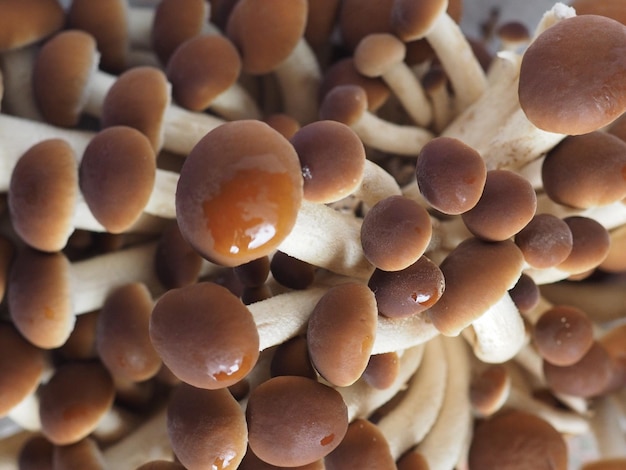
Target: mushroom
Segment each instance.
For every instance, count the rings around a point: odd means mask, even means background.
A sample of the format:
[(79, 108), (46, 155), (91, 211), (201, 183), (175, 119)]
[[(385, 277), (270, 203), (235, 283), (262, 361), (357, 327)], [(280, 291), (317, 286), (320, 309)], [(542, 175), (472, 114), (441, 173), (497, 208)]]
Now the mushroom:
[(398, 352), (389, 352), (387, 353), (376, 354), (370, 356), (367, 366), (362, 375), (363, 380), (373, 388), (381, 389), (385, 389), (392, 386), (399, 373), (400, 359)]
[(17, 464), (19, 469), (23, 470), (52, 469), (52, 461), (54, 449), (54, 445), (41, 434), (37, 434), (30, 437), (22, 446), (17, 457)]
[(527, 45), (531, 38), (531, 34), (524, 22), (512, 20), (504, 23), (499, 26), (496, 31), (496, 34), (500, 42), (499, 50), (518, 51)]
[(535, 214), (528, 224), (517, 233), (514, 237), (515, 242), (522, 252), (525, 262), (534, 268), (543, 269), (556, 266), (565, 261), (572, 251), (573, 243), (573, 235), (567, 223), (558, 217), (551, 214)]
[(106, 468), (102, 453), (94, 439), (88, 437), (72, 444), (54, 447), (52, 458), (52, 464), (54, 469), (63, 470), (70, 470), (82, 466), (86, 466), (91, 469), (96, 470), (103, 470)]

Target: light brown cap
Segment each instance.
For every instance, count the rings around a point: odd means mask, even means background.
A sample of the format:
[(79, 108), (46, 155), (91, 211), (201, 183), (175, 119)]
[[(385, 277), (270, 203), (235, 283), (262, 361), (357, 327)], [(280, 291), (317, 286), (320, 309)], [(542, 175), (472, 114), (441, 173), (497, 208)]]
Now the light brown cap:
[(567, 137), (558, 145), (549, 152), (543, 161), (541, 173), (544, 191), (551, 199), (560, 204), (577, 208), (586, 208), (607, 205), (621, 200), (626, 197), (626, 143), (617, 137), (605, 132), (596, 131), (587, 134)]
[(573, 241), (572, 250), (567, 258), (561, 263), (557, 267), (562, 270), (574, 274), (579, 274), (595, 268), (607, 257), (610, 244), (610, 237), (603, 225), (593, 219), (581, 216), (573, 216), (563, 219), (568, 225), (572, 233)]
[(385, 271), (377, 269), (373, 272), (368, 282), (368, 286), (375, 294), (380, 313), (388, 317), (406, 317), (417, 314), (433, 307), (440, 299), (446, 288), (446, 281), (439, 267), (423, 254), (417, 261), (406, 268), (398, 271)]
[(573, 237), (570, 229), (566, 222), (559, 218), (551, 214), (536, 214), (525, 227), (516, 234), (514, 240), (522, 252), (527, 263), (533, 267), (541, 269), (555, 266), (561, 263), (568, 257), (572, 250), (573, 242)]
[(457, 215), (467, 211), (477, 204), (482, 194), (487, 176), (487, 170), (483, 159), (477, 151), (457, 139), (446, 137), (436, 137), (426, 144), (419, 153), (416, 168), (416, 179), (420, 192), (432, 207), (443, 213), (451, 215)]
[(47, 122), (57, 126), (68, 127), (75, 127), (79, 121), (92, 75), (97, 68), (99, 60), (95, 39), (88, 33), (77, 30), (65, 30), (47, 41), (40, 49), (33, 67), (33, 91), (36, 102), (42, 115)]
[(380, 108), (387, 100), (391, 93), (387, 85), (379, 78), (373, 78), (365, 77), (358, 72), (354, 64), (354, 58), (348, 57), (335, 61), (324, 71), (318, 95), (321, 102), (327, 94), (335, 87), (341, 85), (356, 85), (362, 87), (366, 94), (368, 109), (373, 112)]
[(236, 276), (244, 287), (258, 287), (263, 286), (270, 272), (270, 261), (268, 256), (265, 256), (251, 261), (233, 268)]
[(149, 324), (153, 306), (152, 297), (147, 287), (141, 283), (132, 283), (118, 287), (108, 294), (98, 316), (96, 345), (99, 356), (105, 366), (113, 376), (137, 382), (143, 381), (155, 375), (160, 370), (161, 360), (150, 341), (149, 330)]
[(390, 16), (393, 0), (343, 0), (341, 3), (338, 20), (338, 26), (343, 45), (350, 51), (354, 51), (360, 41), (369, 34), (376, 33), (391, 32)]
[(289, 288), (298, 290), (305, 289), (313, 283), (315, 279), (316, 268), (314, 265), (290, 256), (283, 252), (277, 250), (272, 257), (270, 264), (270, 268), (273, 278), (282, 285)]
[(626, 458), (614, 458), (610, 459), (604, 459), (584, 464), (581, 468), (581, 470), (623, 470), (626, 466)]
[(385, 436), (375, 424), (365, 419), (358, 418), (351, 422), (344, 438), (340, 444), (335, 450), (325, 457), (325, 470), (342, 470), (350, 468), (359, 469), (374, 468), (378, 470), (396, 470), (396, 465)]
[(404, 61), (406, 53), (406, 48), (405, 44), (392, 34), (386, 33), (373, 33), (363, 37), (354, 52), (354, 62), (357, 69), (360, 73), (368, 77), (378, 77), (383, 75), (394, 66)]
[(537, 306), (540, 300), (540, 289), (534, 281), (529, 275), (522, 273), (522, 274), (517, 282), (508, 292), (516, 306), (522, 313), (529, 312)]
[(594, 343), (593, 323), (586, 313), (578, 308), (566, 305), (557, 305), (547, 310), (539, 317), (532, 330), (533, 342), (539, 353), (547, 362), (559, 366), (567, 366), (578, 362), (587, 353)]
[(2, 373), (0, 377), (0, 416), (4, 416), (29, 395), (35, 392), (41, 380), (44, 371), (45, 361), (44, 351), (26, 341), (10, 323), (0, 323), (0, 369)]
[(86, 0), (72, 0), (67, 12), (67, 23), (69, 28), (82, 30), (93, 36), (97, 44), (97, 48), (101, 55), (100, 62), (101, 69), (117, 74), (126, 68), (127, 53), (129, 48), (128, 37), (128, 24), (127, 20), (128, 8), (127, 3), (121, 0), (100, 1)]
[(206, 110), (217, 96), (229, 89), (238, 79), (241, 69), (241, 60), (237, 50), (230, 40), (223, 36), (212, 34), (206, 34), (189, 39), (180, 45), (174, 52), (167, 63), (166, 72), (167, 78), (172, 86), (172, 94), (174, 99), (180, 106), (195, 111)]
[(249, 435), (249, 446), (260, 459), (274, 465), (290, 467), (312, 463), (332, 452), (340, 443), (346, 434), (348, 426), (347, 408), (339, 392), (332, 388), (307, 378), (294, 376), (282, 376), (267, 380), (252, 391), (247, 406), (246, 413)]
[(176, 195), (176, 212), (181, 233), (202, 256), (216, 263), (228, 266), (235, 266), (269, 254), (276, 249), (292, 229), (301, 204), (303, 179), (297, 154), (289, 142), (277, 132), (264, 123), (252, 120), (241, 120), (223, 124), (206, 135), (197, 143), (185, 161), (181, 170)]
[(210, 282), (202, 282), (185, 287), (170, 290), (158, 299), (150, 318), (150, 337), (155, 348), (168, 368), (183, 381), (197, 387), (211, 389), (225, 388), (244, 378), (256, 363), (259, 353), (259, 335), (251, 313), (242, 302), (225, 288)]
[(297, 131), (290, 140), (298, 155), (304, 180), (303, 197), (308, 201), (320, 203), (329, 203), (337, 201), (347, 196), (355, 190), (362, 181), (366, 157), (363, 143), (354, 131), (344, 124), (339, 122), (327, 120), (321, 120), (306, 125)]
[(200, 273), (202, 265), (202, 258), (184, 238), (180, 232), (177, 222), (175, 221), (171, 223), (162, 231), (157, 244), (157, 248), (155, 254), (155, 268), (158, 279), (163, 285), (167, 289), (177, 288), (192, 284), (196, 282)]
[(494, 304), (518, 281), (523, 265), (523, 256), (515, 244), (509, 241), (487, 243), (474, 238), (470, 238), (460, 243), (443, 261), (440, 266), (446, 283), (446, 289), (437, 303), (427, 310), (428, 317), (442, 334), (449, 336), (457, 335)]
[(262, 3), (252, 0), (240, 0), (232, 10), (227, 24), (226, 33), (240, 51), (243, 71), (252, 74), (264, 74), (273, 70), (288, 57), (304, 34), (309, 3), (305, 0), (268, 0)]
[(341, 122), (349, 126), (359, 121), (361, 117), (368, 109), (367, 96), (363, 88), (357, 85), (338, 85), (331, 90), (326, 94), (320, 107), (319, 114), (320, 119), (325, 120), (332, 120)]
[(73, 217), (78, 195), (78, 173), (75, 153), (68, 143), (60, 139), (48, 139), (35, 144), (24, 153), (17, 162), (11, 175), (8, 193), (8, 205), (13, 227), (22, 240), (37, 250), (51, 252), (58, 251), (64, 248), (70, 235), (73, 231)]
[(441, 15), (445, 14), (448, 7), (448, 0), (395, 0), (391, 12), (391, 21), (393, 32), (399, 36), (405, 42), (422, 38), (428, 34), (436, 21)]
[(172, 394), (167, 411), (167, 431), (174, 453), (180, 462), (189, 470), (212, 468), (221, 469), (236, 468), (246, 452), (247, 434), (245, 417), (242, 409), (227, 389), (213, 390), (198, 389), (186, 384), (180, 384)]
[(190, 38), (200, 35), (209, 18), (210, 4), (205, 0), (163, 0), (156, 4), (152, 30), (152, 46), (157, 56), (163, 65), (166, 65), (177, 47)]
[(316, 380), (317, 374), (310, 360), (306, 336), (300, 335), (288, 340), (278, 346), (272, 358), (270, 366), (270, 372), (272, 377), (281, 376), (301, 376)]
[(88, 437), (72, 444), (59, 446), (55, 446), (53, 454), (53, 466), (54, 470), (73, 470), (79, 468), (83, 468), (91, 470), (106, 470), (106, 465), (105, 460), (101, 450), (94, 439)]
[(54, 470), (52, 460), (54, 445), (41, 434), (35, 434), (27, 440), (21, 448), (17, 457), (17, 463), (19, 470)]
[(0, 53), (32, 44), (50, 35), (64, 27), (65, 15), (62, 5), (56, 0), (1, 0), (0, 5), (1, 14), (0, 19)]
[(366, 368), (374, 343), (378, 321), (378, 312), (374, 294), (366, 285), (354, 282), (349, 282), (331, 288), (323, 295), (315, 306), (309, 318), (307, 329), (307, 341), (309, 353), (313, 364), (322, 377), (335, 386), (344, 387), (351, 385), (358, 380)]
[[(623, 113), (626, 106), (626, 88), (621, 78), (624, 74), (626, 50), (626, 26), (610, 18), (593, 15), (582, 15), (562, 20), (546, 30), (527, 48), (522, 59), (519, 83), (519, 98), (521, 107), (530, 121), (539, 128), (551, 132), (575, 135), (591, 132), (610, 123)], [(569, 52), (564, 54), (564, 47)]]
[(296, 132), (300, 129), (300, 125), (298, 121), (294, 118), (284, 113), (275, 113), (263, 118), (264, 122), (277, 131), (287, 139), (291, 139)]
[(568, 466), (568, 450), (563, 436), (546, 421), (535, 415), (525, 412), (514, 410), (509, 410), (498, 414), (480, 423), (475, 430), (469, 452), (469, 468), (473, 470), (523, 470), (532, 468), (539, 470), (566, 470)]
[(85, 149), (79, 170), (79, 182), (82, 193), (90, 210), (97, 220), (111, 233), (120, 233), (131, 227), (141, 215), (152, 193), (156, 174), (156, 158), (149, 140), (138, 130), (124, 126), (116, 126), (103, 129), (94, 136)]
[(367, 366), (362, 375), (363, 379), (372, 387), (383, 390), (390, 387), (395, 381), (399, 373), (400, 363), (400, 359), (397, 352), (390, 352), (370, 356)]
[(11, 269), (9, 281), (8, 300), (9, 311), (14, 324), (21, 334), (36, 346), (46, 349), (56, 348), (60, 346), (67, 340), (74, 326), (75, 318), (72, 307), (72, 301), (70, 271), (70, 264), (66, 257), (60, 253), (48, 254), (36, 251), (29, 248), (23, 248), (18, 252)]
[(418, 260), (424, 253), (431, 239), (432, 233), (432, 227), (429, 214), (423, 207), (416, 202), (403, 196), (390, 196), (376, 203), (366, 214), (361, 225), (361, 242), (364, 254), (368, 261), (379, 269), (386, 271), (398, 271), (407, 268)]
[(74, 362), (64, 364), (58, 367), (48, 382), (41, 387), (39, 396), (40, 400), (40, 416), (43, 434), (52, 442), (57, 445), (65, 445), (74, 443), (79, 441), (91, 433), (104, 415), (110, 408), (113, 402), (115, 392), (111, 376), (102, 365), (96, 362)]
[(469, 391), (469, 396), (472, 407), (480, 416), (488, 416), (493, 414), (501, 408), (508, 397), (511, 386), (511, 378), (505, 366), (501, 364), (491, 364), (472, 379)]
[(515, 235), (529, 223), (535, 214), (537, 203), (536, 193), (528, 180), (513, 171), (507, 170), (492, 170), (487, 172), (486, 180), (483, 192), (477, 204), (472, 208), (462, 214), (462, 219), (469, 231), (477, 237), (489, 241), (500, 241), (505, 240)]

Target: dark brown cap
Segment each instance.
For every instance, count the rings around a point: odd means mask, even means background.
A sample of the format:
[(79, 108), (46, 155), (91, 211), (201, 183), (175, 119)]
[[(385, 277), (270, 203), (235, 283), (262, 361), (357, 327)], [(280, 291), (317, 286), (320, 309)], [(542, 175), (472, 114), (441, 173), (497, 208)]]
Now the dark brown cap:
[(202, 263), (202, 258), (184, 238), (180, 232), (177, 222), (175, 221), (167, 226), (162, 232), (159, 238), (155, 255), (155, 268), (158, 279), (167, 289), (182, 287), (196, 282), (200, 274)]
[(573, 237), (570, 229), (567, 223), (561, 219), (551, 214), (544, 213), (535, 215), (526, 226), (515, 235), (515, 242), (522, 252), (527, 263), (533, 267), (541, 269), (556, 266), (562, 262), (568, 257), (572, 250), (573, 242)]
[(19, 470), (54, 470), (52, 461), (54, 448), (54, 444), (53, 444), (41, 434), (35, 434), (26, 441), (21, 448), (17, 457), (17, 463)]
[(314, 265), (290, 256), (280, 251), (276, 251), (272, 257), (270, 264), (270, 268), (272, 276), (277, 282), (286, 287), (299, 290), (305, 289), (313, 283), (315, 279), (316, 268)]
[(185, 287), (170, 290), (158, 299), (150, 318), (150, 337), (155, 348), (165, 364), (178, 378), (196, 387), (211, 389), (225, 388), (244, 378), (255, 364), (259, 354), (259, 335), (251, 313), (242, 302), (225, 288), (211, 282), (202, 282)]
[(535, 308), (539, 304), (541, 294), (538, 286), (530, 276), (524, 273), (522, 274), (516, 283), (508, 292), (516, 307), (523, 313), (528, 312)]
[(327, 47), (331, 42), (331, 37), (335, 29), (335, 25), (337, 20), (341, 0), (319, 0), (316, 2), (309, 2), (306, 26), (304, 36), (306, 40), (313, 48), (318, 50)]
[(136, 468), (136, 470), (185, 470), (185, 468), (180, 464), (176, 462), (169, 461), (163, 460), (153, 460), (155, 461), (148, 462)]
[(390, 352), (381, 354), (371, 355), (366, 368), (362, 375), (363, 379), (372, 387), (383, 390), (390, 387), (398, 377), (400, 366), (400, 359), (397, 352)]
[(369, 34), (387, 32), (391, 32), (390, 16), (393, 2), (393, 0), (343, 0), (341, 3), (338, 20), (338, 26), (343, 45), (350, 51), (354, 50), (362, 39)]
[(50, 35), (64, 27), (65, 15), (62, 5), (56, 0), (4, 0), (1, 5), (2, 13), (0, 17), (0, 53), (32, 44)]
[(235, 266), (271, 253), (292, 230), (301, 204), (303, 179), (297, 154), (291, 145), (284, 137), (264, 123), (252, 120), (242, 120), (226, 123), (210, 132), (199, 141), (186, 159), (181, 170), (176, 195), (177, 220), (182, 234), (203, 257), (219, 264)]
[(317, 374), (310, 360), (306, 336), (300, 335), (292, 338), (278, 345), (271, 360), (270, 371), (272, 377), (281, 376), (301, 376), (316, 380)]

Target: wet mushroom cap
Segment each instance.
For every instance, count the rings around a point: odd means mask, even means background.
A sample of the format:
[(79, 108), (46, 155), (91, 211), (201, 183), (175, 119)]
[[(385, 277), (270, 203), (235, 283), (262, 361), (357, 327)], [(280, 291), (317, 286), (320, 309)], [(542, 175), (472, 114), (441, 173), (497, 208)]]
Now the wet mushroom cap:
[(209, 468), (236, 468), (246, 452), (247, 436), (245, 416), (240, 406), (227, 389), (213, 390), (199, 389), (186, 384), (182, 384), (174, 390), (167, 409), (167, 431), (174, 453), (180, 462), (189, 470), (199, 470)]
[(152, 193), (156, 174), (156, 158), (149, 140), (138, 130), (124, 126), (114, 126), (102, 130), (95, 135), (85, 149), (79, 170), (79, 182), (82, 193), (90, 210), (98, 221), (111, 233), (120, 233), (131, 227), (141, 215)]
[(306, 125), (300, 129), (291, 137), (290, 141), (297, 153), (301, 166), (304, 180), (303, 197), (308, 201), (320, 203), (329, 203), (337, 201), (347, 196), (355, 190), (362, 181), (366, 156), (363, 144), (354, 131), (344, 124), (335, 121), (323, 120)]
[(610, 18), (594, 15), (583, 15), (564, 19), (546, 30), (527, 48), (522, 59), (518, 91), (520, 104), (528, 119), (536, 126), (549, 132), (577, 135), (594, 131), (610, 123), (622, 114), (626, 105), (626, 86), (621, 78), (624, 74), (626, 49), (626, 26)]
[(252, 391), (246, 408), (250, 447), (261, 460), (277, 466), (295, 466), (309, 464), (327, 455), (337, 447), (346, 434), (348, 426), (347, 408), (339, 392), (332, 388), (307, 378), (292, 376), (282, 376), (267, 380)]
[(176, 192), (176, 206), (177, 218), (181, 232), (190, 244), (205, 258), (216, 263), (228, 266), (235, 266), (269, 254), (279, 245), (292, 229), (301, 204), (303, 180), (296, 152), (287, 140), (263, 122), (250, 120), (240, 120), (224, 124), (205, 135), (195, 146), (183, 164)]
[(24, 153), (17, 162), (11, 174), (8, 195), (8, 206), (13, 227), (23, 241), (38, 250), (50, 252), (58, 251), (64, 248), (70, 235), (73, 231), (73, 217), (78, 195), (78, 174), (75, 154), (68, 143), (60, 139), (50, 139), (37, 143)]
[(373, 346), (376, 335), (378, 312), (374, 293), (364, 284), (351, 282), (336, 286), (328, 290), (316, 304), (309, 318), (307, 329), (307, 341), (309, 353), (313, 364), (322, 377), (335, 386), (344, 387), (350, 385), (360, 378), (367, 365)]
[(210, 282), (202, 282), (166, 292), (157, 302), (150, 318), (150, 337), (155, 348), (165, 364), (175, 375), (183, 381), (199, 388), (216, 389), (228, 387), (245, 377), (255, 364), (259, 354), (259, 336), (252, 315), (242, 302), (225, 288)]
[(378, 202), (368, 211), (363, 220), (361, 228), (361, 242), (364, 253), (369, 262), (381, 270), (390, 271), (399, 271), (407, 268), (418, 260), (424, 253), (431, 239), (432, 233), (432, 227), (429, 214), (424, 208), (411, 199), (401, 196), (390, 196)]
[(496, 415), (480, 423), (475, 430), (469, 452), (469, 470), (519, 470), (531, 468), (539, 470), (566, 470), (568, 461), (567, 447), (562, 435), (546, 421), (532, 414), (515, 410), (510, 410)]
[(549, 214), (536, 214), (525, 227), (520, 230), (514, 237), (515, 242), (522, 252), (527, 263), (533, 267), (541, 269), (555, 266), (565, 261), (572, 251), (573, 241), (573, 237), (570, 229), (566, 222), (556, 216)]

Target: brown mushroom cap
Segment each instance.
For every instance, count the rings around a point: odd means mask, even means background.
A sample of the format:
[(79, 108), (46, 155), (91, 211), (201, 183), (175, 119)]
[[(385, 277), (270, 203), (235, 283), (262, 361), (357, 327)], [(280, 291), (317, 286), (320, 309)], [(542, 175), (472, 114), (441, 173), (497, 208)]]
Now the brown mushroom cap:
[(236, 82), (239, 76), (241, 68), (241, 61), (237, 50), (230, 40), (222, 36), (207, 34), (191, 38), (180, 45), (174, 52), (167, 63), (166, 74), (168, 79), (172, 86), (172, 94), (175, 101), (183, 107), (195, 111), (202, 111), (209, 107), (212, 101)]
[(65, 364), (57, 368), (50, 380), (40, 388), (40, 416), (42, 427), (42, 431), (47, 438), (56, 445), (65, 445), (77, 442), (91, 433), (97, 425), (100, 420), (112, 405), (115, 393), (113, 382), (111, 376), (102, 365), (96, 362), (77, 362)]
[(623, 59), (626, 55), (626, 26), (610, 18), (594, 15), (581, 15), (560, 21), (542, 33), (526, 50), (522, 59), (519, 83), (519, 98), (521, 107), (530, 121), (536, 126), (545, 131), (574, 135), (591, 132), (610, 123), (623, 113), (626, 103), (626, 87), (622, 78), (626, 65)]
[(577, 15), (588, 15), (588, 14), (605, 16), (624, 23), (626, 19), (626, 14), (624, 10), (623, 5), (620, 0), (572, 0), (569, 4), (575, 9)]
[(487, 176), (483, 192), (477, 204), (472, 208), (462, 214), (462, 219), (469, 231), (477, 237), (489, 241), (500, 241), (505, 240), (515, 235), (527, 225), (535, 214), (537, 203), (536, 193), (528, 180), (513, 171), (507, 170), (492, 170), (487, 172)]
[(327, 455), (337, 447), (346, 434), (348, 426), (347, 408), (340, 394), (332, 388), (307, 378), (292, 376), (282, 376), (267, 380), (252, 391), (247, 406), (246, 413), (249, 435), (249, 444), (254, 453), (262, 460), (274, 465), (283, 466), (296, 466), (311, 463)]
[(446, 283), (446, 288), (439, 301), (427, 310), (427, 314), (437, 329), (444, 335), (453, 336), (458, 334), (475, 319), (480, 317), (489, 307), (497, 302), (515, 283), (521, 274), (523, 259), (521, 252), (513, 242), (507, 241), (487, 243), (474, 238), (470, 238), (460, 243), (443, 261), (440, 266)]
[(376, 77), (384, 75), (390, 68), (399, 63), (403, 62), (406, 54), (406, 48), (405, 44), (392, 34), (386, 33), (373, 33), (364, 37), (359, 43), (354, 53), (355, 66), (359, 72), (368, 77)]
[(557, 305), (544, 312), (538, 319), (533, 328), (532, 335), (534, 343), (539, 353), (547, 362), (559, 366), (567, 366), (576, 363), (587, 353), (594, 343), (593, 330), (593, 323), (586, 313), (575, 307), (564, 305)]
[(626, 197), (626, 142), (615, 136), (605, 132), (597, 131), (582, 135), (570, 136), (566, 138), (548, 153), (543, 162), (541, 172), (544, 191), (555, 202), (568, 206), (578, 208), (586, 208), (605, 205), (622, 200)]
[(307, 330), (307, 341), (309, 353), (313, 364), (322, 377), (335, 386), (344, 387), (350, 385), (360, 378), (367, 365), (373, 346), (376, 335), (378, 312), (374, 293), (364, 284), (351, 282), (333, 287), (324, 294), (315, 306), (309, 318)]
[(492, 364), (475, 377), (473, 379), (470, 385), (469, 396), (473, 409), (483, 416), (488, 416), (499, 410), (506, 400), (510, 391), (511, 383), (511, 379), (505, 366), (501, 364)]
[(538, 286), (530, 276), (524, 273), (522, 274), (516, 283), (508, 292), (516, 306), (522, 313), (531, 311), (533, 309), (537, 306), (540, 300), (540, 290)]
[(573, 243), (573, 237), (570, 229), (566, 222), (556, 216), (549, 214), (536, 214), (525, 227), (520, 230), (515, 236), (515, 242), (522, 252), (527, 263), (532, 266), (541, 269), (556, 266), (565, 260), (571, 254)]
[(319, 110), (319, 117), (324, 120), (332, 120), (340, 122), (350, 126), (358, 121), (368, 108), (367, 96), (363, 88), (357, 85), (347, 84), (336, 86), (326, 94)]
[(186, 159), (181, 170), (176, 195), (177, 218), (182, 234), (203, 257), (219, 264), (235, 266), (271, 253), (293, 229), (302, 198), (302, 176), (296, 152), (285, 138), (261, 121), (241, 120), (224, 124), (210, 132), (199, 141)]
[(305, 289), (313, 283), (315, 279), (316, 268), (314, 265), (290, 256), (283, 252), (277, 250), (272, 257), (270, 264), (270, 268), (273, 278), (282, 285), (291, 289), (301, 290)]
[(255, 323), (249, 311), (242, 302), (225, 288), (211, 282), (202, 282), (185, 287), (170, 290), (158, 299), (150, 318), (150, 337), (155, 348), (168, 368), (181, 380), (199, 388), (216, 389), (228, 387), (245, 377), (255, 364), (259, 354), (259, 338)]
[(259, 258), (233, 268), (236, 276), (244, 287), (253, 288), (263, 286), (270, 272), (270, 261), (268, 256)]
[(61, 127), (74, 127), (78, 124), (91, 76), (97, 68), (99, 57), (95, 39), (88, 33), (77, 30), (65, 30), (47, 41), (40, 49), (33, 67), (33, 92), (40, 111), (47, 122)]
[(297, 131), (290, 140), (298, 155), (304, 179), (303, 197), (311, 202), (328, 203), (337, 201), (347, 196), (357, 188), (362, 180), (366, 156), (363, 144), (355, 132), (346, 125), (336, 121), (322, 120), (306, 125)]
[(343, 45), (350, 51), (354, 51), (357, 46), (362, 39), (369, 34), (376, 33), (391, 32), (390, 17), (393, 0), (343, 0), (341, 3), (338, 20), (338, 26)]
[(13, 227), (20, 237), (29, 245), (39, 250), (52, 252), (61, 250), (65, 246), (70, 235), (73, 231), (73, 217), (78, 195), (78, 177), (76, 156), (68, 143), (60, 139), (49, 139), (34, 145), (21, 156), (14, 167), (11, 177), (8, 194), (8, 205)]
[(532, 468), (539, 470), (566, 470), (568, 463), (567, 447), (562, 435), (546, 421), (532, 414), (515, 410), (511, 410), (496, 415), (480, 423), (474, 433), (469, 453), (469, 470), (519, 470)]
[(156, 174), (156, 160), (150, 141), (140, 132), (130, 127), (122, 126), (114, 126), (102, 130), (95, 135), (86, 147), (79, 169), (79, 182), (82, 193), (93, 215), (110, 233), (119, 233), (125, 231), (135, 223), (142, 213), (152, 193)]
[(390, 352), (370, 356), (367, 366), (362, 375), (363, 379), (372, 387), (383, 390), (390, 387), (394, 382), (399, 374), (400, 366), (400, 359), (397, 352)]
[(92, 311), (77, 316), (72, 332), (64, 344), (56, 351), (65, 361), (70, 360), (88, 360), (97, 358), (97, 353), (95, 344), (96, 338), (96, 328), (99, 311)]
[(186, 384), (180, 384), (173, 393), (168, 406), (167, 415), (167, 432), (175, 455), (188, 470), (198, 470), (210, 468), (236, 468), (246, 452), (247, 436), (245, 416), (238, 403), (226, 389), (214, 390), (198, 389)]
[(271, 377), (282, 376), (301, 376), (316, 380), (317, 374), (311, 362), (308, 349), (307, 341), (305, 336), (300, 335), (290, 339), (278, 345), (271, 361), (270, 368)]
[(148, 462), (136, 468), (136, 470), (185, 470), (185, 468), (180, 464), (176, 462), (167, 461), (163, 460), (157, 460)]
[(432, 28), (435, 22), (441, 15), (446, 14), (448, 4), (448, 0), (395, 0), (391, 12), (391, 22), (393, 30), (402, 40), (407, 41), (419, 39), (427, 35)]
[[(238, 470), (278, 470), (286, 468), (284, 467), (276, 466), (263, 461), (255, 455), (253, 451), (248, 446), (248, 449), (244, 458), (238, 468)], [(294, 467), (288, 467), (294, 470), (325, 470), (325, 466), (324, 459), (320, 459), (311, 463)]]
[(318, 50), (327, 47), (331, 41), (331, 37), (335, 28), (341, 0), (319, 0), (316, 2), (309, 2), (306, 26), (304, 34), (306, 41), (310, 44), (312, 48)]
[(66, 257), (60, 253), (48, 254), (25, 248), (18, 252), (10, 272), (8, 296), (8, 307), (14, 324), (21, 334), (36, 346), (46, 349), (59, 347), (65, 342), (73, 329), (75, 318), (72, 307), (72, 297), (70, 283), (70, 265)]
[(621, 470), (626, 468), (626, 458), (614, 458), (610, 459), (604, 459), (584, 464), (581, 468), (581, 470)]
[(243, 71), (252, 74), (262, 74), (270, 72), (288, 57), (304, 34), (308, 9), (308, 4), (306, 0), (271, 0), (262, 4), (254, 1), (246, 0), (240, 0), (232, 10), (226, 28), (226, 33), (240, 51)]
[(368, 280), (368, 285), (375, 295), (379, 312), (388, 317), (406, 317), (414, 315), (433, 307), (441, 298), (447, 282), (439, 267), (425, 256), (421, 256), (417, 261), (406, 268), (398, 271), (384, 271), (376, 268)]
[(590, 218), (579, 216), (573, 216), (563, 219), (568, 225), (572, 233), (573, 241), (572, 250), (567, 258), (561, 263), (557, 267), (562, 270), (574, 274), (583, 273), (598, 266), (607, 257), (610, 244), (610, 237), (606, 229), (598, 222)]
[(202, 264), (202, 258), (184, 238), (181, 234), (177, 223), (173, 222), (166, 227), (162, 232), (160, 236), (155, 254), (155, 268), (157, 276), (160, 282), (168, 289), (181, 287), (195, 283), (199, 276)]
[(52, 458), (53, 458), (54, 445), (42, 435), (36, 434), (27, 440), (21, 448), (17, 457), (17, 463), (19, 470), (53, 470)]
[(457, 139), (446, 137), (437, 137), (429, 142), (421, 149), (416, 166), (416, 177), (418, 186), (421, 193), (431, 206), (445, 214), (456, 215), (467, 211), (476, 205), (480, 198), (484, 188), (487, 176), (487, 171), (484, 161), (478, 152)]
[(106, 465), (105, 460), (101, 450), (95, 440), (91, 438), (85, 438), (77, 442), (69, 445), (55, 446), (53, 454), (53, 466), (54, 470), (73, 470), (79, 468), (87, 468), (90, 470), (106, 470)]
[(365, 256), (370, 262), (379, 269), (387, 271), (397, 271), (405, 269), (416, 262), (424, 253), (431, 239), (432, 233), (432, 226), (428, 212), (416, 202), (403, 196), (390, 196), (378, 202), (368, 211), (363, 220), (361, 228), (361, 242)]
[(274, 113), (263, 118), (263, 122), (267, 123), (271, 127), (277, 131), (287, 139), (291, 139), (296, 132), (301, 128), (300, 123), (296, 119), (289, 115), (284, 113)]
[(416, 450), (410, 450), (401, 457), (398, 461), (398, 470), (431, 470), (426, 459), (423, 454)]
[(9, 239), (4, 236), (0, 236), (0, 302), (4, 299), (7, 287), (7, 283), (9, 275), (11, 263), (12, 263), (15, 251), (14, 244)]
[(96, 345), (99, 356), (105, 366), (113, 376), (138, 382), (145, 380), (155, 375), (161, 367), (161, 361), (150, 340), (149, 331), (149, 323), (153, 305), (152, 297), (146, 286), (141, 283), (133, 283), (118, 287), (108, 294), (98, 316)]
[(0, 17), (0, 52), (2, 52), (32, 44), (61, 29), (64, 25), (65, 15), (62, 5), (56, 0), (2, 0), (0, 7), (3, 13)]

